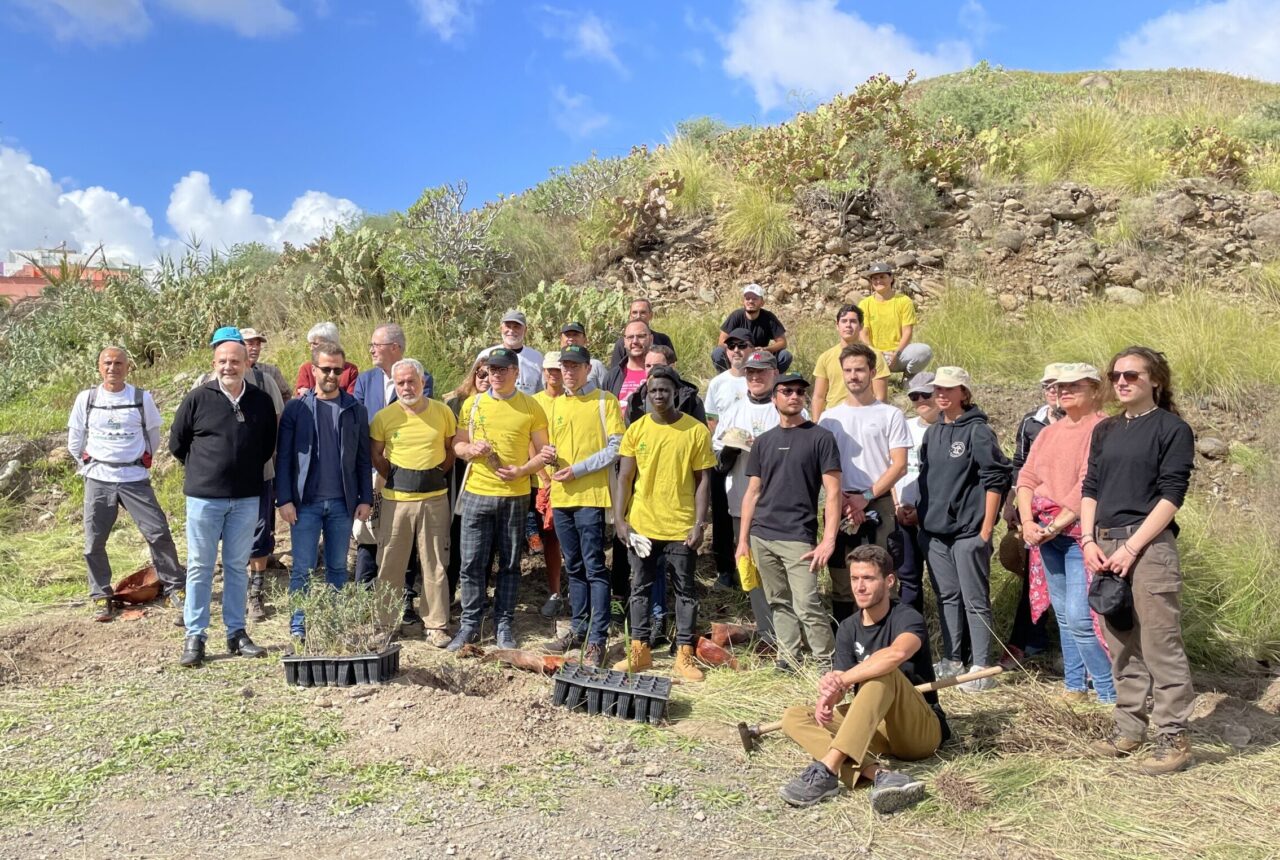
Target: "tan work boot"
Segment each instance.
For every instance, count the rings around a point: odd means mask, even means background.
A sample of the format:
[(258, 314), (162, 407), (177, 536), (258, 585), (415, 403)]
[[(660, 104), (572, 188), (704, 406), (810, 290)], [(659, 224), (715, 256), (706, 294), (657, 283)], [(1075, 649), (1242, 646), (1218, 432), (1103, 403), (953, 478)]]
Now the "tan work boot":
[(1123, 735), (1119, 730), (1115, 729), (1110, 737), (1105, 740), (1095, 741), (1089, 745), (1090, 751), (1099, 756), (1114, 758), (1127, 757), (1145, 745), (1145, 740), (1133, 740)]
[(641, 672), (652, 668), (653, 664), (651, 650), (648, 643), (638, 640), (631, 640), (629, 655), (612, 666), (613, 670), (631, 673)]
[(1170, 734), (1157, 734), (1155, 741), (1155, 749), (1139, 763), (1139, 769), (1144, 773), (1150, 775), (1160, 775), (1172, 773), (1186, 769), (1193, 763), (1193, 759), (1188, 732), (1183, 731)]
[(689, 645), (683, 645), (678, 648), (674, 668), (675, 674), (685, 680), (694, 681), (704, 681), (704, 672), (696, 665), (694, 647)]

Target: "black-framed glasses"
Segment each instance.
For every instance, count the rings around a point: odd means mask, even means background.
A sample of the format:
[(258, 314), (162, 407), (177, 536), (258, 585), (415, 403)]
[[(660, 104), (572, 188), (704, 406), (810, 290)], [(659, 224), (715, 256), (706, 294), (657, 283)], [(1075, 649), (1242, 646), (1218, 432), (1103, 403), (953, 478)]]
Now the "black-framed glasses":
[(725, 346), (726, 350), (737, 351), (750, 349), (750, 345), (739, 341), (733, 341), (729, 342), (726, 342)]
[(785, 397), (802, 397), (806, 395), (806, 389), (799, 387), (778, 387), (774, 392)]
[(1112, 371), (1108, 373), (1108, 378), (1113, 385), (1122, 379), (1126, 382), (1131, 384), (1137, 382), (1142, 376), (1142, 372), (1133, 370), (1126, 370), (1122, 371)]
[(327, 367), (315, 366), (315, 372), (319, 374), (328, 375), (337, 375), (341, 373), (343, 369), (342, 367)]
[(929, 400), (933, 398), (933, 393), (911, 392), (907, 394), (910, 401), (914, 403)]
[(392, 342), (378, 343), (380, 342), (371, 342), (367, 345), (370, 349), (377, 348), (387, 348), (395, 344)]
[(234, 401), (230, 401), (237, 423), (245, 423), (246, 420), (243, 412), (238, 402)]

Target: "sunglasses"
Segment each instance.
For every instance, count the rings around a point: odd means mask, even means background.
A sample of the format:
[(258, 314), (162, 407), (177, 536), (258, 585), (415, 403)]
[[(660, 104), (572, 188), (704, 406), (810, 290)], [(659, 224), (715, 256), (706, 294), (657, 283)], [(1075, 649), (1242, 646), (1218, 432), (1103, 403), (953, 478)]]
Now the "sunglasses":
[(342, 367), (327, 367), (315, 366), (315, 373), (325, 375), (337, 375), (341, 373), (343, 369)]
[(727, 342), (725, 345), (726, 350), (738, 351), (750, 348), (748, 344), (735, 341), (733, 342)]
[(245, 417), (238, 402), (232, 401), (231, 404), (237, 423), (245, 423)]
[(475, 376), (476, 380), (487, 380), (489, 377), (489, 372), (484, 371), (482, 372), (477, 372)]
[(929, 400), (933, 398), (933, 394), (929, 394), (917, 392), (908, 393), (909, 400), (914, 403)]
[(1108, 373), (1108, 378), (1113, 385), (1122, 379), (1127, 383), (1133, 384), (1143, 377), (1141, 371), (1126, 370), (1124, 371), (1112, 371)]
[(784, 387), (779, 387), (774, 392), (785, 397), (803, 397), (806, 393), (806, 389), (802, 388)]

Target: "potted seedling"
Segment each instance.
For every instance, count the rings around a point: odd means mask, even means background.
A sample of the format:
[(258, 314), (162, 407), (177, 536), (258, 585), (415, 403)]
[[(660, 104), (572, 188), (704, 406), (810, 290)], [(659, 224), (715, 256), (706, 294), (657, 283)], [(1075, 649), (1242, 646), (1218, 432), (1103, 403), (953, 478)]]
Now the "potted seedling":
[(301, 614), (305, 635), (295, 638), (294, 653), (283, 658), (287, 684), (299, 686), (346, 686), (387, 682), (398, 673), (401, 646), (391, 641), (399, 626), (402, 601), (390, 588), (352, 585), (342, 588), (316, 587), (296, 592), (289, 597), (292, 612)]

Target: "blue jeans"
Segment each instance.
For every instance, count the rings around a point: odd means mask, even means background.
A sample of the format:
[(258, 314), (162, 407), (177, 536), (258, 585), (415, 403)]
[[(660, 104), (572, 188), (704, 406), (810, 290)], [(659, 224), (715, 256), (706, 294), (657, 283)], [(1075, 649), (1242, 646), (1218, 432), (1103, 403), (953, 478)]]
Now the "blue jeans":
[[(347, 579), (347, 548), (352, 530), (353, 516), (349, 514), (344, 500), (335, 498), (296, 506), (297, 522), (291, 527), (292, 561), (288, 590), (290, 595), (309, 589), (311, 571), (316, 567), (319, 539), (322, 533), (324, 537), (326, 583), (336, 589), (343, 587)], [(289, 621), (292, 635), (300, 637), (305, 635), (303, 612), (295, 609)]]
[(564, 570), (567, 575), (571, 612), (571, 635), (592, 644), (604, 646), (607, 639), (610, 611), (610, 573), (605, 562), (604, 544), (605, 536), (605, 509), (593, 507), (572, 507), (553, 510), (555, 528), (560, 544)]
[(1086, 575), (1081, 548), (1072, 537), (1061, 535), (1041, 545), (1041, 554), (1052, 605), (1057, 617), (1063, 658), (1065, 687), (1070, 691), (1087, 691), (1086, 673), (1092, 680), (1099, 702), (1114, 703), (1116, 699), (1110, 660), (1095, 633), (1088, 603)]
[(210, 619), (213, 573), (220, 543), (222, 550), (223, 577), (222, 618), (228, 635), (245, 629), (245, 615), (247, 596), (247, 567), (258, 517), (259, 498), (253, 497), (212, 499), (186, 497), (188, 568), (184, 614), (187, 636), (206, 638)]

